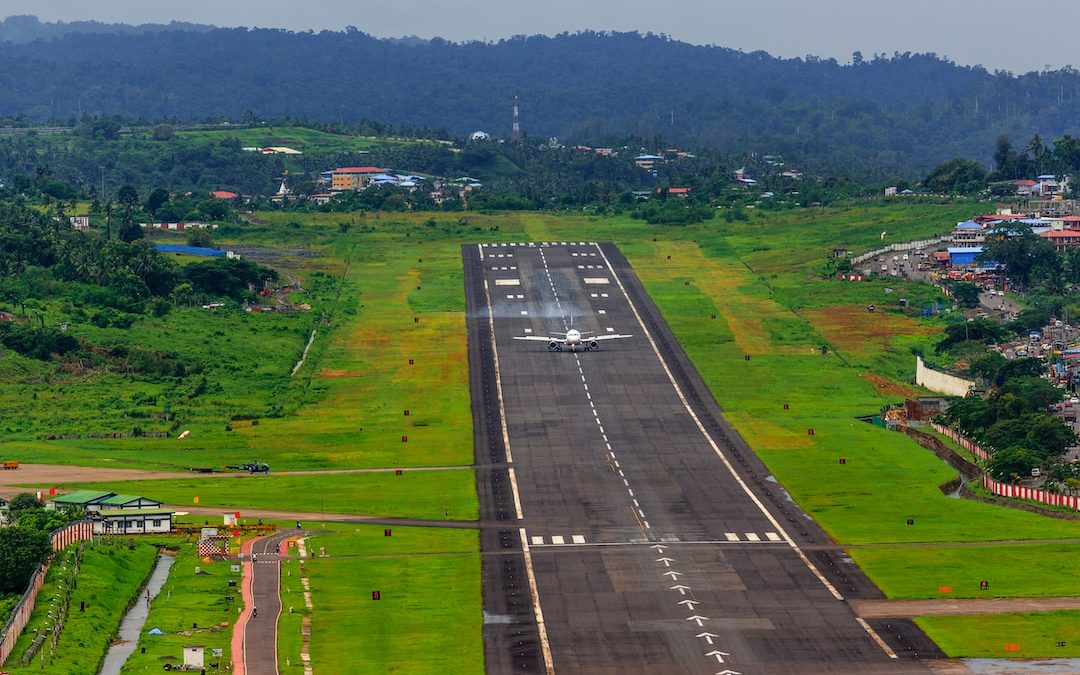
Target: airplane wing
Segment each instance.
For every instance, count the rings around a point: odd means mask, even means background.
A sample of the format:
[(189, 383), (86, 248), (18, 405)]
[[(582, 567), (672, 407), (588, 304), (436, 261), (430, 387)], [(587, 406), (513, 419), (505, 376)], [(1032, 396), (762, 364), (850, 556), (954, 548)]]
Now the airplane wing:
[(513, 339), (518, 340), (551, 342), (565, 343), (567, 339), (558, 337), (530, 336), (514, 336)]
[(609, 334), (605, 335), (600, 335), (589, 338), (591, 340), (599, 341), (608, 340), (621, 339), (633, 337), (632, 335), (614, 334)]

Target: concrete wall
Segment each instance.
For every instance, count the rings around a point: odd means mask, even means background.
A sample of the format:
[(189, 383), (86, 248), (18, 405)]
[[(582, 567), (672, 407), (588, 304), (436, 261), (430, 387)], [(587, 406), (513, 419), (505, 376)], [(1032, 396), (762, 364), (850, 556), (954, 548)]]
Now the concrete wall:
[(860, 254), (851, 258), (851, 262), (856, 265), (877, 256), (893, 252), (906, 251), (932, 246), (944, 243), (951, 242), (951, 232), (937, 237), (922, 240), (903, 242), (892, 244)]
[(952, 396), (965, 396), (971, 387), (975, 386), (976, 382), (934, 370), (926, 366), (921, 357), (917, 356), (916, 383), (934, 392)]

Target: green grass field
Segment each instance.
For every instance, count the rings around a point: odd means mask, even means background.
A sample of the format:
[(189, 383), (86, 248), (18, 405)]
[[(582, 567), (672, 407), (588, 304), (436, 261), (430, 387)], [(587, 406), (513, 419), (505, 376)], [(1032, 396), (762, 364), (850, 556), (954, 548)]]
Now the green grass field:
[[(308, 538), (309, 555), (324, 549), (328, 557), (307, 558), (303, 566), (310, 580), (313, 608), (311, 654), (315, 672), (352, 673), (483, 673), (483, 660), (479, 541), (474, 531), (395, 527), (391, 537), (385, 537), (382, 527), (363, 526), (350, 528), (335, 526), (334, 530)], [(303, 673), (299, 666), (298, 614), (305, 611), (299, 584), (300, 564), (292, 559), (284, 567), (283, 618), (278, 631), (294, 635), (282, 642), (278, 660), (284, 664), (288, 658), (293, 667), (282, 667), (282, 673)], [(374, 590), (380, 591), (381, 600), (371, 600)]]
[[(70, 552), (51, 567), (29, 623), (4, 667), (6, 671), (14, 673), (50, 673), (69, 675), (95, 675), (130, 602), (134, 601), (141, 586), (148, 576), (157, 556), (157, 548), (141, 541), (130, 551), (125, 543), (118, 540), (86, 549), (75, 589), (71, 595), (69, 610), (55, 653), (47, 641), (31, 664), (21, 667), (17, 665), (21, 656), (30, 645), (37, 632), (52, 624), (49, 614), (58, 612), (66, 564), (71, 564)], [(86, 612), (79, 612), (81, 602), (86, 602)]]
[(122, 482), (81, 484), (76, 487), (109, 490), (124, 494), (141, 494), (169, 504), (192, 505), (196, 496), (200, 507), (215, 506), (230, 510), (256, 509), (293, 510), (310, 514), (331, 513), (426, 519), (474, 520), (479, 516), (473, 471), (468, 469), (439, 471), (404, 471), (401, 477), (392, 472), (318, 475), (261, 475), (237, 477), (210, 477), (174, 480), (145, 480)]
[[(1080, 590), (1073, 573), (1080, 550), (1080, 544), (1024, 544), (991, 546), (852, 548), (849, 553), (862, 569), (872, 576), (889, 598), (960, 598), (1077, 596)], [(989, 590), (980, 590), (980, 581), (990, 582)], [(940, 592), (941, 587), (950, 587), (952, 591)], [(936, 575), (928, 574), (927, 570), (936, 570)]]
[(1075, 657), (1080, 654), (1080, 611), (971, 616), (941, 616), (917, 618), (916, 622), (951, 657), (1041, 658), (1052, 657)]

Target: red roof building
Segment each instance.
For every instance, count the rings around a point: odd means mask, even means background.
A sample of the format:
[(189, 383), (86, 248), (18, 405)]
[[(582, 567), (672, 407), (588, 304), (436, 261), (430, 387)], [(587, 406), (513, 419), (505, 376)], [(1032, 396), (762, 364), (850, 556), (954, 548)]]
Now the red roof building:
[(211, 198), (227, 200), (237, 199), (241, 196), (237, 193), (228, 191), (213, 191), (209, 193)]
[(1080, 230), (1053, 230), (1042, 232), (1039, 236), (1050, 240), (1056, 251), (1065, 251), (1080, 246)]

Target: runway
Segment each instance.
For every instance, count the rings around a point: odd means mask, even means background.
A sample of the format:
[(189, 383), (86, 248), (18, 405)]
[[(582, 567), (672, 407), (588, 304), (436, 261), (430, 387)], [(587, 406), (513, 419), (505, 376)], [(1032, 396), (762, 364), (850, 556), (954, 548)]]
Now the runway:
[[(824, 549), (805, 553), (801, 546), (828, 543), (826, 536), (793, 504), (727, 423), (622, 255), (611, 245), (580, 242), (469, 245), (462, 247), (466, 284), (477, 465), (503, 465), (508, 468), (477, 472), (482, 518), (506, 523), (506, 527), (481, 530), (483, 550), (506, 554), (484, 558), (485, 646), (488, 672), (629, 673), (930, 673), (920, 660), (941, 654), (908, 620), (868, 622), (857, 617), (846, 599), (882, 597), (853, 564)], [(602, 342), (600, 351), (549, 351), (546, 343), (514, 340), (515, 336), (549, 336), (573, 328), (596, 335), (629, 334), (631, 338)]]

